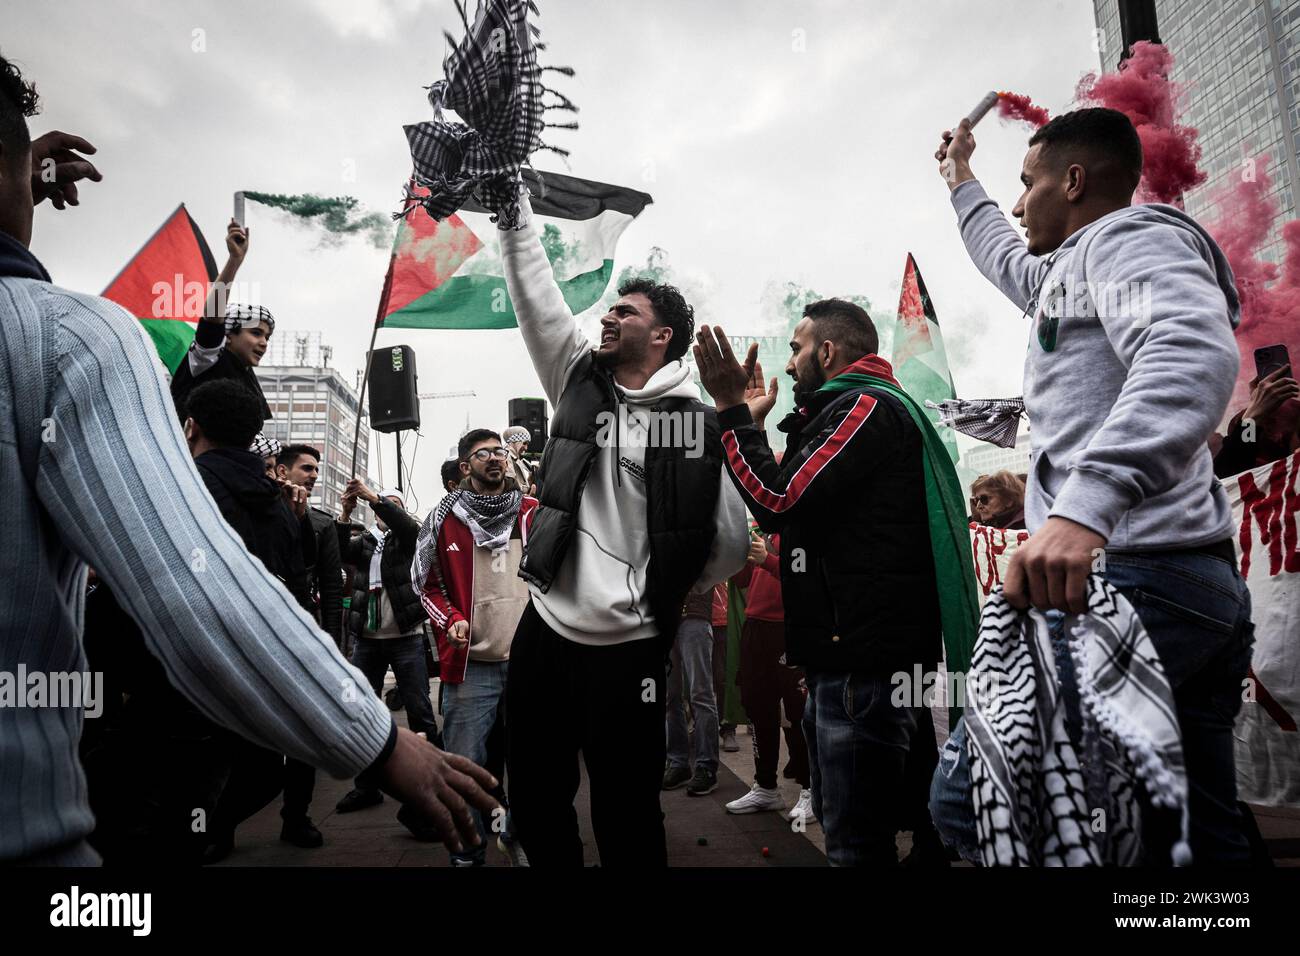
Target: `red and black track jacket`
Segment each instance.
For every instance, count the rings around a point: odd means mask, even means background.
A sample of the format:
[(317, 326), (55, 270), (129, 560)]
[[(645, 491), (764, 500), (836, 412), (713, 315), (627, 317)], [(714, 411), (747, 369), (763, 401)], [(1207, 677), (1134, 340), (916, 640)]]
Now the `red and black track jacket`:
[[(778, 426), (789, 437), (781, 465), (744, 404), (719, 412), (729, 473), (763, 531), (782, 534), (781, 577), (785, 613), (787, 659), (790, 664), (827, 670), (855, 670), (883, 676), (920, 664), (932, 667), (941, 657), (941, 624), (927, 513), (920, 433), (901, 402), (882, 390), (863, 387), (837, 392), (819, 391)], [(892, 379), (892, 371), (885, 360), (871, 354), (845, 370)]]

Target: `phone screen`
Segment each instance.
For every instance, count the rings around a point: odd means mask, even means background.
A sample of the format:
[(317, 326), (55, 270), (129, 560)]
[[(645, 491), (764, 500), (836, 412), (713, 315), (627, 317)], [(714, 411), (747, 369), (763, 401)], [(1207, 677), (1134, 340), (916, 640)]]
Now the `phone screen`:
[(1255, 360), (1257, 372), (1257, 377), (1261, 378), (1290, 365), (1289, 353), (1285, 345), (1279, 344), (1257, 348), (1255, 352)]

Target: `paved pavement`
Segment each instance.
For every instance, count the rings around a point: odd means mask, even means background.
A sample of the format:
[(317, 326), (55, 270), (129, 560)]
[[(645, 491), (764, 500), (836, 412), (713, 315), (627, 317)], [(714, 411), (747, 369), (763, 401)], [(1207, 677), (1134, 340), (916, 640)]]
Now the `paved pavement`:
[[(689, 797), (683, 789), (662, 793), (670, 865), (697, 867), (825, 866), (824, 834), (815, 820), (802, 832), (795, 832), (784, 813), (770, 812), (738, 816), (726, 813), (723, 805), (747, 791), (753, 779), (753, 740), (743, 726), (738, 733), (739, 753), (722, 753), (718, 790), (704, 797)], [(311, 814), (326, 839), (323, 848), (303, 850), (280, 841), (279, 799), (242, 826), (236, 836), (236, 848), (223, 866), (450, 866), (447, 851), (441, 845), (418, 842), (396, 819), (397, 804), (388, 798), (379, 806), (341, 816), (333, 807), (350, 788), (350, 781), (337, 781), (319, 773)], [(1255, 816), (1274, 862), (1280, 866), (1300, 866), (1300, 809), (1254, 807)], [(589, 866), (599, 862), (590, 824), (585, 769), (577, 801), (579, 825)], [(800, 797), (798, 783), (779, 777), (779, 786), (788, 808)], [(488, 851), (488, 866), (508, 866), (506, 859), (493, 844)], [(900, 855), (911, 847), (908, 834), (899, 836)], [(783, 739), (779, 767), (784, 767), (788, 757)], [(946, 736), (946, 727), (939, 727), (939, 737)], [(395, 715), (404, 726), (404, 713)]]

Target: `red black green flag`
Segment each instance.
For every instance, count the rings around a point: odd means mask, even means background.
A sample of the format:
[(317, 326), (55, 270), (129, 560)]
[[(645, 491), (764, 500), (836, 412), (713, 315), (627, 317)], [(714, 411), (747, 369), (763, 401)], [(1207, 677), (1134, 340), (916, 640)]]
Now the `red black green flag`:
[(151, 337), (165, 366), (173, 373), (193, 340), (197, 323), (201, 318), (210, 283), (218, 276), (215, 260), (198, 227), (182, 202), (101, 294), (124, 307), (139, 319)]

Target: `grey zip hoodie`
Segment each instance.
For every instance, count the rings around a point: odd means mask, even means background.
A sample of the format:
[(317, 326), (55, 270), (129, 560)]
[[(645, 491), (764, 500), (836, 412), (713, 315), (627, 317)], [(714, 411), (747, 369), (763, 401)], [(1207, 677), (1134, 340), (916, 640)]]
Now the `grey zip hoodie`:
[(1228, 539), (1233, 526), (1227, 497), (1214, 475), (1207, 440), (1222, 419), (1240, 364), (1232, 329), (1239, 323), (1239, 304), (1231, 270), (1220, 248), (1198, 223), (1175, 207), (1155, 203), (1116, 210), (1069, 237), (1050, 257), (1037, 257), (976, 180), (956, 186), (951, 195), (965, 246), (978, 269), (1032, 319), (1024, 368), (1024, 395), (1031, 426), (1031, 465), (1026, 494), (1026, 522), (1031, 534), (1053, 515), (1073, 520), (1106, 537), (1111, 550), (1149, 550), (1192, 547)]

